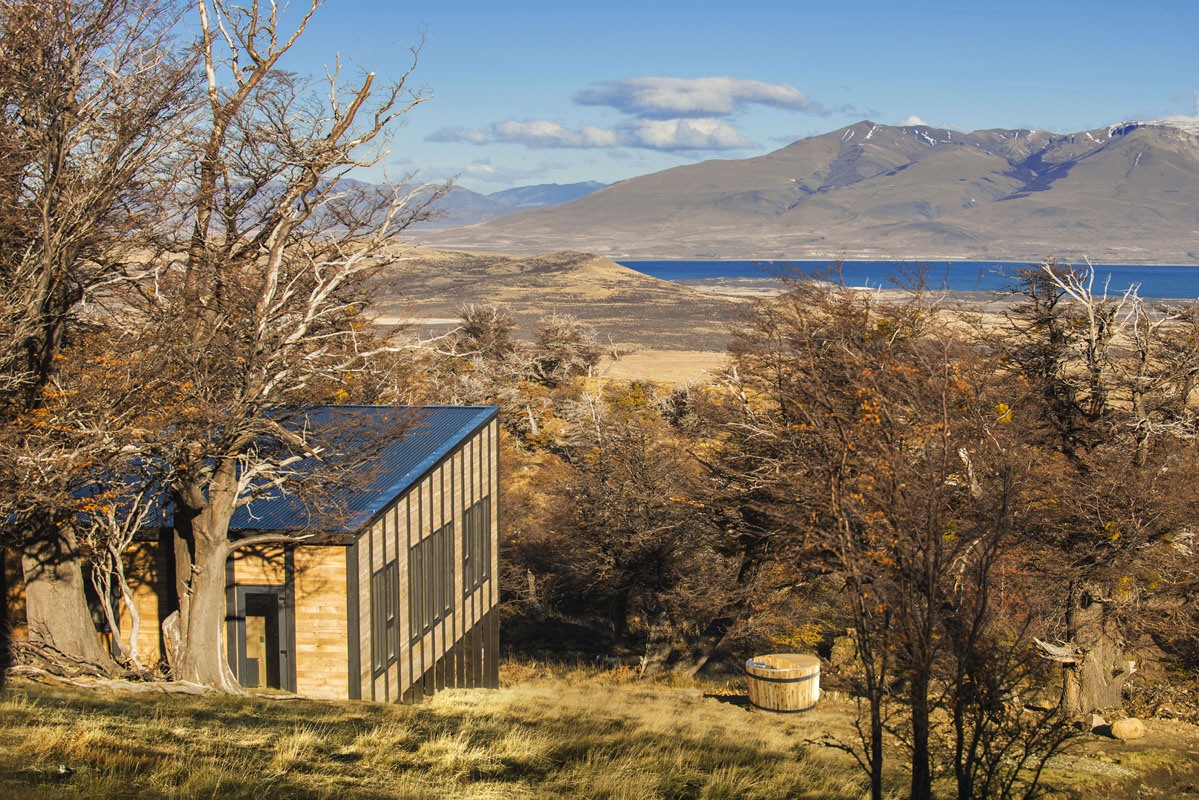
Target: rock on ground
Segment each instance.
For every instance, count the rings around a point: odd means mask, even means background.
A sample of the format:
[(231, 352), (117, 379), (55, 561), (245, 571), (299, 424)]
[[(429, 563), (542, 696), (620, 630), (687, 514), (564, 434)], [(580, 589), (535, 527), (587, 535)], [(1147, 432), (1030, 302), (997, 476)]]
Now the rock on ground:
[(1145, 736), (1146, 732), (1145, 726), (1141, 720), (1131, 717), (1112, 722), (1110, 728), (1112, 736), (1123, 741), (1142, 738)]

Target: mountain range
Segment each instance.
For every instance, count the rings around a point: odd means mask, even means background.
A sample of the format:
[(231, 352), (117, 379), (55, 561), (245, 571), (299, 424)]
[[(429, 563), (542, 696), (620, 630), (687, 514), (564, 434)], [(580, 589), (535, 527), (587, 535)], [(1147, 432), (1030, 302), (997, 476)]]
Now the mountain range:
[(518, 253), (575, 248), (619, 258), (672, 258), (930, 260), (1034, 260), (1053, 255), (1064, 260), (1120, 264), (1199, 264), (1199, 129), (1163, 123), (1128, 123), (1071, 134), (1020, 129), (962, 132), (925, 126), (888, 126), (865, 121), (829, 133), (802, 139), (777, 151), (749, 159), (704, 161), (622, 181), (569, 202), (457, 228), (420, 233), (423, 244)]
[(558, 205), (578, 199), (605, 186), (601, 182), (590, 181), (570, 184), (544, 184), (516, 187), (488, 194), (480, 193), (455, 185), (434, 205), (438, 212), (430, 219), (417, 224), (413, 228), (424, 229), (468, 225), (534, 209)]

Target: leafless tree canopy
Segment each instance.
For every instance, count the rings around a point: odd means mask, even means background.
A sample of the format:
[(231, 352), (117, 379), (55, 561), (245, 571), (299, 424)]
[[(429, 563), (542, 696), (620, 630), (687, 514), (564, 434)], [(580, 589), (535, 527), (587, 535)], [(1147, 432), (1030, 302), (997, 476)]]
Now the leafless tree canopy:
[[(182, 511), (179, 676), (232, 689), (222, 653), (220, 571), (214, 567), (235, 546), (227, 537), (228, 516), (260, 486), (284, 487), (300, 477), (293, 464), (322, 454), (303, 429), (285, 424), (285, 410), (304, 403), (345, 401), (375, 383), (362, 379), (389, 346), (376, 338), (367, 315), (367, 279), (386, 257), (385, 246), (439, 196), (439, 189), (421, 191), (421, 199), (344, 179), (352, 169), (377, 163), (384, 155), (393, 123), (425, 99), (406, 74), (388, 80), (337, 65), (318, 81), (285, 72), (279, 64), (320, 12), (319, 0), (299, 9), (211, 0), (193, 6), (200, 34), (194, 44), (173, 39), (181, 10), (160, 0), (12, 1), (0, 2), (0, 92), (5, 100), (0, 149), (0, 270), (0, 398), (8, 424), (38, 435), (6, 437), (2, 477), (51, 533), (71, 514), (71, 489), (102, 461), (109, 472), (150, 467)], [(97, 513), (83, 544), (108, 568), (130, 532), (124, 522)], [(80, 545), (74, 535), (52, 544), (69, 573), (49, 581), (82, 602), (78, 565)], [(67, 351), (75, 361), (64, 370), (56, 360)], [(58, 483), (32, 490), (52, 472)]]
[(143, 0), (89, 0), (85, 2), (8, 0), (0, 4), (0, 331), (0, 466), (6, 538), (23, 554), (31, 637), (49, 649), (101, 665), (107, 661), (86, 618), (76, 536), (62, 524), (72, 513), (69, 483), (113, 448), (105, 426), (64, 401), (68, 396), (56, 381), (57, 361), (79, 328), (77, 312), (90, 293), (122, 276), (152, 248), (165, 163), (182, 131), (194, 82), (193, 59), (170, 33), (179, 16), (171, 5)]

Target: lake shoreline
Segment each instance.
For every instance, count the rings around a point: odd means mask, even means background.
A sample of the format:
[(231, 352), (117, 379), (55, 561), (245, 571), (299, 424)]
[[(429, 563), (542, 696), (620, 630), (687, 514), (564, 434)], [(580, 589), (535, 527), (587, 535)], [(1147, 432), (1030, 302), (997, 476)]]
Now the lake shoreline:
[[(746, 260), (723, 260), (631, 261), (616, 262), (640, 273), (710, 294), (744, 297), (764, 297), (784, 292), (788, 273), (842, 281), (848, 286), (889, 291), (920, 282), (929, 290), (1000, 303), (1012, 296), (1016, 273), (1031, 266), (1022, 262), (952, 262), (941, 266), (911, 262), (843, 262), (839, 271), (831, 270), (828, 262), (791, 261), (783, 262), (765, 262)], [(1183, 265), (1096, 265), (1093, 288), (1096, 295), (1118, 296), (1135, 284), (1144, 299), (1182, 301), (1199, 299), (1199, 267)]]

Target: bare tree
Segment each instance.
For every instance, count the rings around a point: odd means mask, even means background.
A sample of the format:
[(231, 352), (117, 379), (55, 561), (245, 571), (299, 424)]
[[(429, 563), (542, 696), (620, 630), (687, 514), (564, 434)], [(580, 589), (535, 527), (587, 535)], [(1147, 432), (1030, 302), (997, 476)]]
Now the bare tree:
[(11, 543), (22, 552), (31, 637), (37, 643), (72, 658), (104, 664), (108, 661), (86, 611), (76, 535), (62, 522), (71, 515), (58, 504), (65, 496), (61, 477), (54, 492), (44, 492), (46, 480), (73, 474), (70, 464), (85, 446), (73, 432), (65, 444), (44, 436), (26, 437), (28, 425), (52, 397), (55, 362), (71, 332), (77, 308), (96, 289), (145, 259), (149, 238), (160, 218), (154, 182), (177, 138), (193, 84), (192, 60), (173, 38), (172, 29), (179, 17), (174, 4), (160, 0), (3, 0), (0, 4), (0, 293), (0, 421), (8, 441), (0, 468), (6, 488), (0, 510)]
[(307, 29), (323, 2), (314, 0), (297, 13), (277, 5), (247, 5), (213, 0), (198, 3), (206, 99), (184, 142), (194, 156), (194, 181), (183, 185), (178, 206), (190, 229), (184, 248), (138, 288), (113, 324), (127, 324), (124, 344), (156, 405), (158, 424), (139, 450), (161, 468), (161, 479), (173, 499), (178, 607), (166, 630), (174, 677), (237, 692), (224, 652), (225, 562), (237, 548), (296, 540), (280, 533), (231, 540), (228, 528), (234, 511), (263, 489), (291, 490), (306, 477), (298, 463), (322, 455), (322, 447), (303, 426), (289, 424), (289, 411), (304, 403), (345, 400), (356, 394), (358, 376), (373, 368), (370, 356), (381, 348), (362, 309), (369, 301), (368, 278), (386, 261), (385, 246), (439, 194), (424, 191), (422, 201), (340, 180), (352, 169), (376, 163), (386, 152), (387, 134), (397, 119), (425, 99), (407, 85), (411, 73), (382, 86), (370, 72), (349, 80), (339, 64), (330, 69), (319, 88), (281, 70), (280, 61)]
[(617, 644), (634, 644), (642, 649), (641, 668), (646, 674), (664, 669), (693, 674), (703, 667), (732, 628), (731, 622), (744, 598), (737, 583), (739, 558), (722, 547), (725, 543), (702, 510), (704, 485), (699, 463), (686, 450), (686, 440), (668, 427), (653, 387), (636, 383), (605, 387), (603, 398), (585, 394), (569, 419), (574, 433), (560, 449), (561, 463), (541, 472), (539, 481), (546, 499), (537, 532), (511, 544), (511, 559), (540, 578), (545, 599), (570, 617), (593, 620), (609, 628)]
[(513, 334), (515, 325), (511, 312), (507, 309), (499, 306), (473, 303), (462, 306), (459, 311), (461, 325), (457, 333), (459, 348), (465, 353), (485, 360), (500, 361), (505, 359), (517, 350), (517, 343)]
[(1066, 267), (1051, 261), (1029, 269), (1019, 277), (1024, 301), (1014, 308), (996, 346), (1007, 349), (1026, 389), (1015, 404), (1024, 409), (1030, 436), (1039, 446), (1038, 514), (1027, 522), (1039, 533), (1035, 540), (1050, 545), (1040, 561), (1050, 584), (1069, 587), (1060, 599), (1065, 634), (1059, 644), (1045, 643), (1045, 655), (1065, 664), (1062, 712), (1068, 716), (1121, 705), (1124, 686), (1136, 667), (1124, 654), (1125, 631), (1129, 629), (1130, 589), (1144, 563), (1164, 564), (1180, 556), (1169, 540), (1188, 529), (1197, 507), (1186, 487), (1193, 484), (1196, 466), (1193, 450), (1194, 413), (1187, 403), (1199, 359), (1193, 336), (1193, 312), (1183, 308), (1149, 308), (1133, 287), (1115, 296), (1095, 287), (1093, 269)]
[(584, 326), (573, 316), (561, 314), (554, 314), (541, 319), (537, 326), (532, 362), (535, 379), (551, 388), (571, 379), (588, 373), (598, 360), (601, 353), (594, 331)]

